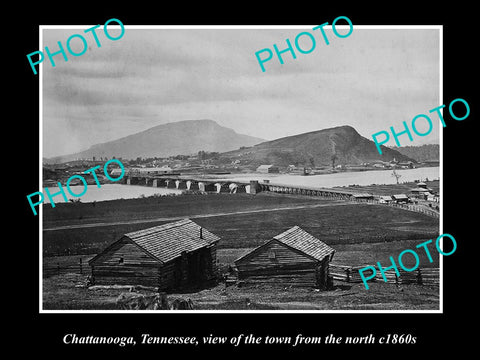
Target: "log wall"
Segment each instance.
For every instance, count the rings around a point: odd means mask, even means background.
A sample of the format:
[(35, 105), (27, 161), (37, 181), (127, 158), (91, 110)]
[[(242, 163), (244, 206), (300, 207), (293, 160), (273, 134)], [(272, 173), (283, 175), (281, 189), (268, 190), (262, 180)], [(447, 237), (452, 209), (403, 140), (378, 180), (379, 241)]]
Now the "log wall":
[(328, 271), (328, 266), (323, 265), (319, 262), (301, 253), (287, 247), (276, 241), (272, 241), (257, 249), (250, 254), (236, 262), (236, 266), (238, 271), (238, 279), (244, 283), (258, 283), (277, 284), (281, 286), (317, 287), (318, 286), (323, 287), (322, 282), (327, 280), (323, 275), (324, 271)]
[(92, 275), (96, 284), (100, 285), (119, 284), (139, 284), (149, 286), (157, 286), (159, 282), (159, 273), (160, 263), (126, 238), (122, 238), (110, 247), (92, 263)]
[(91, 263), (92, 275), (96, 285), (141, 285), (158, 287), (163, 290), (169, 290), (190, 285), (197, 285), (204, 281), (210, 281), (216, 277), (216, 245), (189, 253), (184, 254), (184, 256), (163, 264), (147, 254), (143, 250), (126, 238), (122, 238), (107, 249)]

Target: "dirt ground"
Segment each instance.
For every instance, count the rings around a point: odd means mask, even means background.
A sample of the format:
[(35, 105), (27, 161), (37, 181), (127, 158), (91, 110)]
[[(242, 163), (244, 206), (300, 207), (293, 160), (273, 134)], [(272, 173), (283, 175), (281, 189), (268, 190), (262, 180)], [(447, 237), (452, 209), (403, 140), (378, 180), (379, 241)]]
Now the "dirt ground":
[[(223, 282), (210, 288), (189, 292), (168, 294), (169, 299), (179, 298), (192, 300), (195, 310), (346, 310), (439, 310), (439, 288), (434, 286), (408, 285), (399, 285), (384, 283), (371, 283), (369, 291), (360, 283), (354, 284), (335, 281), (333, 290), (321, 291), (316, 289), (298, 288), (287, 288), (263, 285), (251, 286), (242, 286), (232, 285), (227, 287)], [(101, 288), (88, 288), (84, 286), (86, 277), (78, 274), (63, 274), (44, 279), (43, 286), (43, 310), (117, 310), (116, 299), (123, 292), (129, 292), (126, 288), (105, 289)]]

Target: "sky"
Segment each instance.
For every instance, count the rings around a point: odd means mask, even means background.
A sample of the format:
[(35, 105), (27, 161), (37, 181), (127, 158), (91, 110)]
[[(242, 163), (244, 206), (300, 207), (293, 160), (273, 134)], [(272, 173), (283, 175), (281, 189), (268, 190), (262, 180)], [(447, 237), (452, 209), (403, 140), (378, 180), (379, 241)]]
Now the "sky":
[[(414, 116), (428, 111), (441, 104), (439, 85), (440, 47), (439, 29), (391, 29), (354, 27), (352, 34), (345, 38), (336, 37), (330, 27), (325, 30), (330, 45), (325, 44), (320, 32), (311, 30), (313, 26), (250, 29), (242, 28), (171, 28), (139, 29), (126, 25), (123, 37), (116, 41), (108, 40), (101, 27), (96, 31), (101, 45), (99, 49), (91, 36), (82, 32), (93, 25), (71, 29), (46, 27), (42, 29), (43, 47), (48, 46), (52, 52), (58, 50), (58, 40), (64, 44), (72, 34), (83, 34), (89, 46), (85, 54), (75, 57), (68, 53), (66, 63), (60, 54), (54, 57), (57, 66), (52, 67), (47, 58), (41, 66), (43, 157), (64, 155), (84, 150), (95, 144), (117, 139), (165, 123), (186, 120), (210, 119), (239, 133), (271, 140), (281, 137), (343, 125), (353, 126), (361, 135), (369, 139), (373, 133), (393, 127), (401, 132), (404, 120), (410, 125)], [(295, 37), (304, 30), (315, 36), (316, 47), (310, 54), (301, 54), (295, 49), (297, 58), (293, 59), (290, 53), (283, 54), (284, 64), (280, 64), (276, 56), (264, 64), (266, 71), (262, 72), (255, 55), (257, 51), (277, 45), (279, 49), (285, 48), (287, 37), (293, 45)], [(414, 136), (412, 143), (406, 135), (400, 137), (403, 146), (439, 142), (440, 121), (432, 115), (433, 131), (425, 137)], [(77, 37), (70, 42), (73, 51), (81, 52), (83, 46)], [(300, 46), (307, 50), (311, 45), (306, 36), (301, 36)], [(108, 30), (114, 38), (120, 34), (120, 30), (109, 24)], [(419, 121), (418, 131), (425, 131), (426, 126)], [(348, 29), (339, 28), (338, 32), (346, 34)]]

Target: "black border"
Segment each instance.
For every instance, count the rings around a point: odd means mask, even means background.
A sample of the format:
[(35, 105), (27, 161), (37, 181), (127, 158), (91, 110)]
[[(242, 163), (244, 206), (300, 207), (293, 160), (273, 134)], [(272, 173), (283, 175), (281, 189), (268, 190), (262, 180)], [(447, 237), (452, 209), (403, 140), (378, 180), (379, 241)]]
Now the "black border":
[[(197, 4), (130, 3), (125, 8), (116, 3), (104, 9), (93, 3), (89, 6), (72, 5), (70, 9), (33, 11), (22, 17), (21, 35), (15, 38), (13, 61), (15, 72), (8, 70), (16, 78), (13, 82), (23, 106), (18, 107), (21, 119), (11, 121), (16, 128), (18, 147), (23, 150), (23, 175), (13, 194), (13, 202), (19, 209), (15, 214), (14, 226), (20, 228), (22, 235), (14, 237), (12, 250), (21, 254), (21, 261), (13, 259), (15, 267), (9, 266), (9, 293), (15, 292), (15, 312), (7, 344), (21, 353), (32, 351), (40, 355), (94, 355), (100, 352), (108, 352), (115, 356), (150, 353), (160, 357), (172, 352), (176, 356), (192, 351), (225, 352), (245, 353), (267, 350), (267, 354), (312, 351), (319, 357), (327, 353), (340, 355), (345, 351), (373, 356), (380, 353), (391, 354), (419, 355), (421, 351), (428, 351), (428, 355), (440, 354), (447, 348), (457, 348), (464, 352), (472, 343), (467, 340), (471, 332), (468, 321), (476, 309), (475, 293), (474, 244), (471, 221), (475, 210), (475, 176), (471, 172), (476, 166), (475, 145), (476, 108), (474, 104), (473, 77), (478, 74), (473, 65), (476, 40), (473, 15), (475, 7), (459, 1), (443, 5), (438, 2), (420, 9), (418, 2), (384, 2), (377, 7), (368, 2), (356, 8), (343, 1), (328, 9), (322, 3), (222, 3), (217, 5), (212, 2)], [(107, 19), (118, 18), (126, 25), (175, 25), (320, 24), (342, 15), (349, 17), (354, 25), (443, 25), (444, 81), (444, 103), (448, 105), (455, 98), (467, 99), (472, 112), (467, 120), (461, 122), (453, 120), (445, 111), (446, 128), (443, 133), (443, 188), (444, 233), (453, 234), (459, 243), (455, 255), (444, 257), (444, 314), (163, 314), (159, 315), (141, 314), (38, 314), (38, 218), (31, 215), (25, 196), (38, 186), (38, 77), (33, 75), (25, 55), (38, 49), (38, 25), (103, 24)], [(411, 334), (417, 337), (416, 345), (370, 345), (366, 346), (320, 345), (295, 348), (282, 346), (199, 346), (194, 348), (183, 346), (162, 347), (68, 346), (61, 342), (66, 333), (124, 336), (148, 333), (160, 336), (205, 336), (211, 333), (220, 336), (243, 334), (293, 336), (299, 333), (309, 336), (363, 336), (372, 333), (378, 337), (388, 333)]]

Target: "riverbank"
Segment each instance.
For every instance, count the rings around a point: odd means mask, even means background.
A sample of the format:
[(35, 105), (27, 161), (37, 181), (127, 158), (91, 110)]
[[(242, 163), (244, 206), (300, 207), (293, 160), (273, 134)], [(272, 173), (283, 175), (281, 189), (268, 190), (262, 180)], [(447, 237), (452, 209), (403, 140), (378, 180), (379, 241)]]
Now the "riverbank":
[[(297, 174), (257, 173), (259, 172), (223, 175), (214, 176), (214, 175), (205, 176), (206, 179), (217, 181), (231, 181), (248, 182), (251, 180), (256, 180), (260, 182), (268, 181), (273, 184), (277, 183), (287, 185), (296, 186), (319, 187), (324, 187), (328, 188), (355, 185), (359, 185), (363, 186), (370, 185), (388, 185), (397, 183), (397, 179), (392, 173), (392, 169), (385, 169), (381, 170), (357, 171), (343, 171), (339, 172), (304, 176)], [(396, 169), (395, 171), (399, 177), (399, 183), (412, 183), (416, 181), (426, 181), (439, 180), (441, 176), (439, 167), (424, 167), (426, 168), (404, 169)]]

